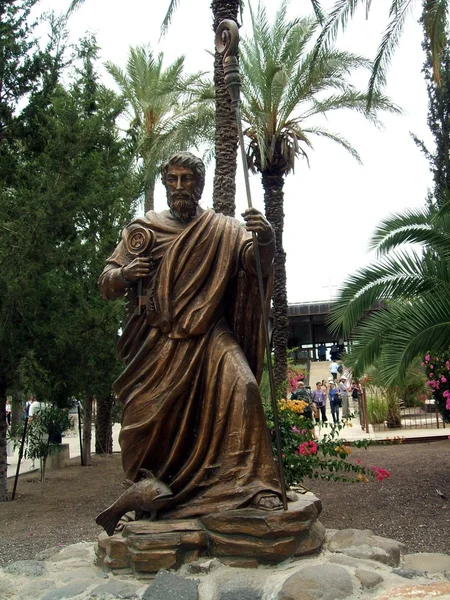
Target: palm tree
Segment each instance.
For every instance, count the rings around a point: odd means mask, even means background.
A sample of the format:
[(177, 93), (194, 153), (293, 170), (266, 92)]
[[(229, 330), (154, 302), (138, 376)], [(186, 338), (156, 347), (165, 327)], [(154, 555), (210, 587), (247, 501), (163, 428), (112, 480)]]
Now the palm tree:
[[(416, 0), (391, 0), (388, 15), (388, 23), (373, 62), (368, 94), (370, 104), (373, 97), (374, 91), (385, 83), (387, 70), (395, 50), (400, 40), (407, 16)], [(438, 85), (440, 85), (441, 75), (441, 61), (446, 42), (446, 35), (449, 19), (449, 0), (422, 0), (422, 13), (421, 20), (424, 26), (427, 43), (430, 48), (434, 78)], [(372, 0), (337, 0), (325, 21), (324, 26), (316, 45), (317, 50), (335, 40), (340, 27), (344, 29), (349, 19), (353, 16), (360, 5), (365, 5), (366, 15), (370, 12)], [(317, 10), (321, 11), (320, 2), (316, 2)]]
[[(216, 211), (231, 216), (235, 215), (235, 202), (236, 186), (235, 182), (237, 166), (237, 148), (238, 138), (235, 117), (228, 92), (225, 87), (221, 55), (216, 50), (214, 60), (215, 111), (215, 155), (216, 159), (213, 192), (213, 204)], [(213, 16), (213, 26), (214, 34), (220, 22), (224, 19), (231, 19), (237, 22), (241, 0), (212, 0), (211, 5)], [(179, 0), (170, 0), (167, 13), (163, 22), (162, 28), (163, 32), (168, 28)], [(71, 0), (68, 12), (69, 14), (83, 4), (85, 0)]]
[(168, 68), (163, 68), (163, 52), (155, 57), (149, 47), (131, 47), (125, 72), (109, 61), (107, 68), (119, 87), (129, 108), (130, 126), (136, 145), (138, 155), (142, 160), (145, 191), (145, 211), (153, 209), (154, 189), (161, 163), (177, 150), (185, 150), (204, 142), (211, 142), (213, 117), (212, 100), (213, 94), (210, 86), (200, 78), (202, 74), (198, 73), (188, 76), (183, 75), (184, 57), (178, 57)]
[[(361, 375), (371, 365), (376, 364), (385, 384), (392, 386), (403, 382), (408, 368), (417, 356), (424, 356), (429, 350), (433, 353), (448, 353), (450, 341), (450, 241), (448, 234), (450, 227), (450, 195), (447, 191), (446, 201), (442, 200), (443, 207), (439, 210), (432, 205), (422, 209), (408, 210), (400, 214), (391, 216), (378, 226), (372, 240), (372, 247), (378, 251), (378, 257), (374, 264), (360, 270), (345, 282), (330, 318), (331, 329), (334, 333), (339, 330), (352, 337), (355, 342), (350, 357), (356, 375)], [(379, 308), (368, 313), (375, 305)]]
[(249, 140), (248, 155), (250, 167), (261, 174), (266, 214), (276, 233), (275, 279), (273, 297), (275, 378), (278, 390), (286, 378), (287, 360), (286, 356), (288, 331), (285, 253), (283, 249), (283, 189), (285, 176), (293, 170), (297, 156), (308, 157), (304, 148), (312, 148), (312, 136), (325, 137), (339, 144), (359, 160), (357, 152), (345, 138), (319, 125), (307, 125), (312, 117), (340, 109), (346, 109), (358, 112), (377, 125), (376, 109), (400, 112), (380, 93), (375, 93), (371, 109), (367, 110), (367, 94), (357, 91), (347, 79), (357, 69), (370, 67), (369, 61), (357, 55), (331, 48), (320, 52), (314, 61), (314, 50), (307, 50), (316, 30), (316, 21), (311, 18), (299, 18), (288, 22), (286, 18), (287, 0), (281, 4), (272, 26), (268, 24), (265, 9), (259, 6), (256, 16), (251, 12), (252, 36), (242, 40), (240, 62), (243, 76), (242, 113), (246, 128), (245, 134)]

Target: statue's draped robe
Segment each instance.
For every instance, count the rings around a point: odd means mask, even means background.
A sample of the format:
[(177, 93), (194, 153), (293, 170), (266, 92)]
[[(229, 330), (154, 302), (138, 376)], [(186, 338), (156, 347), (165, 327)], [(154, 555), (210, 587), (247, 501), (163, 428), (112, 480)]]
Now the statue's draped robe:
[[(237, 220), (207, 210), (187, 224), (174, 219), (168, 211), (161, 213), (150, 212), (133, 223), (149, 228), (156, 234), (156, 243), (152, 250), (156, 268), (145, 284), (152, 298), (149, 310), (140, 315), (133, 311), (126, 322), (119, 345), (119, 354), (126, 367), (115, 384), (115, 392), (124, 405), (120, 440), (124, 470), (128, 478), (138, 481), (140, 467), (152, 470), (155, 476), (169, 485), (174, 495), (164, 514), (168, 518), (184, 518), (246, 506), (259, 491), (281, 493), (257, 382), (262, 368), (261, 318), (251, 238)], [(103, 295), (112, 299), (123, 293), (123, 283), (119, 285), (120, 269), (135, 258), (128, 254), (122, 241), (108, 261), (99, 283)]]

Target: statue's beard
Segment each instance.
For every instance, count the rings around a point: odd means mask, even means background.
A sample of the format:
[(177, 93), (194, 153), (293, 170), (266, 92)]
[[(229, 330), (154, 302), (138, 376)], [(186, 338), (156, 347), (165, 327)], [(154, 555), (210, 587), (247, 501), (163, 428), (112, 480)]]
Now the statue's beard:
[(183, 193), (173, 194), (167, 198), (171, 214), (176, 218), (184, 222), (188, 222), (196, 215), (198, 203), (191, 194), (185, 192)]

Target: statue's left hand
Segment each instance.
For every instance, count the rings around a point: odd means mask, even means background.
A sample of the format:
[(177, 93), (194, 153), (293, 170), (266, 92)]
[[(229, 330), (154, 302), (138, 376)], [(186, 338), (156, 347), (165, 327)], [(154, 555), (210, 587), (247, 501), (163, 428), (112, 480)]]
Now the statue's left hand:
[(242, 215), (246, 224), (246, 227), (249, 232), (254, 232), (258, 234), (258, 241), (263, 244), (268, 243), (274, 238), (274, 233), (270, 224), (261, 212), (254, 208), (248, 208)]

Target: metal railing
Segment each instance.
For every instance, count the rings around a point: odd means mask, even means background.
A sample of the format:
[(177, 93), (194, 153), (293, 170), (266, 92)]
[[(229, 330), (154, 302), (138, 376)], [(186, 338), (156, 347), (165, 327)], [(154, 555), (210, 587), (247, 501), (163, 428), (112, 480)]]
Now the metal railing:
[(364, 387), (358, 401), (360, 423), (363, 431), (369, 433), (370, 425), (374, 431), (390, 431), (394, 429), (404, 429), (445, 428), (445, 423), (438, 409), (437, 404), (433, 401), (428, 400), (419, 406), (408, 407), (400, 400), (398, 404), (398, 420), (391, 422), (387, 420), (377, 423), (372, 423), (369, 415), (368, 404), (366, 389)]

